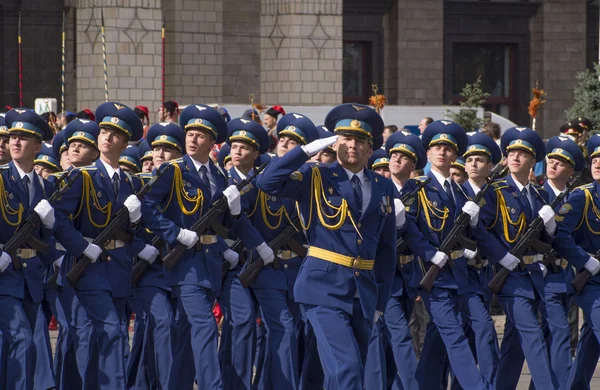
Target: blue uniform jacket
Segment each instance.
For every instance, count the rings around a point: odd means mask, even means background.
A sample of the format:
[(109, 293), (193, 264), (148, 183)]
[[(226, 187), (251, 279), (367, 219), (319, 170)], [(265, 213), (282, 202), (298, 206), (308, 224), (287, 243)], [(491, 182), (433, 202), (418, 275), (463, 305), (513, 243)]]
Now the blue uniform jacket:
[[(510, 173), (506, 179), (501, 179), (492, 183), (493, 187), (486, 191), (480, 213), (480, 219), (478, 235), (478, 248), (484, 258), (488, 259), (494, 264), (498, 263), (511, 249), (528, 227), (531, 222), (538, 216), (538, 212), (548, 201), (548, 194), (542, 187), (530, 185), (533, 202), (532, 216), (525, 212), (527, 199), (521, 194)], [(540, 297), (544, 297), (544, 280), (540, 264), (533, 264), (527, 265), (526, 270), (522, 271), (517, 267), (507, 279), (499, 295), (513, 295), (525, 297), (531, 299), (535, 299), (534, 287), (538, 292)], [(552, 242), (552, 238), (542, 228), (541, 240), (545, 242)], [(525, 255), (534, 255), (538, 253), (531, 249)]]
[[(553, 247), (580, 273), (591, 256), (595, 257), (596, 252), (600, 249), (600, 185), (596, 181), (589, 184), (579, 187), (573, 191), (560, 209), (556, 217), (557, 223), (557, 237), (553, 243)], [(600, 284), (600, 273), (591, 278), (591, 283)], [(573, 291), (569, 282), (569, 292)]]
[[(81, 169), (82, 173), (74, 182), (55, 206), (57, 227), (55, 235), (58, 241), (67, 251), (61, 267), (61, 273), (59, 277), (59, 284), (68, 284), (65, 276), (75, 263), (76, 258), (81, 257), (89, 244), (88, 239), (94, 240), (99, 234), (110, 222), (111, 218), (124, 204), (125, 199), (134, 193), (131, 177), (121, 170), (118, 197), (115, 198), (111, 179), (101, 161), (97, 160), (94, 165), (72, 169), (69, 174), (69, 178), (73, 178), (77, 171)], [(132, 258), (144, 248), (144, 242), (135, 236), (131, 242), (123, 247), (105, 251), (106, 261), (102, 261), (102, 256), (94, 263), (87, 267), (75, 288), (79, 290), (106, 290), (111, 291), (113, 297), (127, 297), (131, 291), (131, 278)], [(135, 235), (134, 226), (127, 221), (120, 228)]]
[[(0, 192), (2, 218), (0, 219), (2, 226), (0, 230), (0, 242), (5, 245), (15, 233), (20, 225), (30, 213), (35, 213), (34, 208), (41, 200), (50, 196), (53, 189), (52, 184), (35, 174), (34, 186), (35, 192), (31, 206), (25, 191), (25, 187), (13, 161), (1, 167), (0, 171), (3, 187)], [(0, 288), (1, 294), (23, 299), (26, 288), (33, 301), (40, 302), (43, 298), (43, 274), (51, 259), (41, 253), (29, 259), (21, 259), (21, 269), (16, 272), (11, 262), (4, 272), (0, 273)], [(34, 234), (37, 238), (49, 243), (53, 231), (42, 226)]]
[(370, 270), (360, 270), (308, 255), (301, 266), (294, 289), (294, 297), (298, 303), (335, 307), (352, 314), (357, 289), (364, 318), (372, 318), (376, 310), (383, 312), (390, 296), (395, 266), (395, 245), (396, 235), (393, 199), (394, 189), (392, 182), (368, 170), (364, 171), (371, 184), (370, 202), (359, 218), (357, 201), (345, 170), (337, 163), (327, 166), (305, 164), (308, 157), (301, 147), (297, 147), (272, 163), (267, 173), (261, 175), (257, 181), (258, 188), (271, 196), (282, 197), (298, 201), (308, 234), (310, 246), (353, 258), (374, 260), (374, 268)]

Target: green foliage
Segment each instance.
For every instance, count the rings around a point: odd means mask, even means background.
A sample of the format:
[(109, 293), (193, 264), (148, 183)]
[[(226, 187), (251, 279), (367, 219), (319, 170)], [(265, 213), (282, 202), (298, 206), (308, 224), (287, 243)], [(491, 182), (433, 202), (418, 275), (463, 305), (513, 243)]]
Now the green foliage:
[(483, 124), (485, 120), (477, 117), (477, 108), (482, 107), (486, 99), (491, 94), (483, 92), (481, 76), (479, 76), (474, 84), (466, 84), (462, 91), (460, 96), (464, 99), (460, 103), (461, 109), (457, 112), (447, 112), (450, 119), (459, 124), (466, 131), (474, 131), (480, 128)]
[[(595, 130), (600, 124), (600, 64), (594, 63), (593, 69), (588, 69), (576, 75), (577, 85), (574, 90), (574, 103), (572, 107), (566, 111), (566, 121), (580, 117), (584, 117), (592, 121)], [(598, 131), (597, 129), (594, 133)]]

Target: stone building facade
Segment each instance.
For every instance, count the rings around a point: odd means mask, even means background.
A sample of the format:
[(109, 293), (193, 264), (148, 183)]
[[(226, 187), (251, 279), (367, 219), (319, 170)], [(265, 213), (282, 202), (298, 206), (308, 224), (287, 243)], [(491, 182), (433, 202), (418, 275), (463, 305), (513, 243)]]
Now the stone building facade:
[[(485, 106), (521, 124), (528, 124), (527, 105), (536, 81), (548, 92), (548, 101), (540, 113), (540, 130), (547, 136), (554, 134), (564, 119), (564, 110), (571, 105), (576, 73), (591, 65), (598, 55), (598, 0), (490, 0), (168, 0), (1, 0), (0, 11), (0, 106), (17, 106), (19, 101), (17, 38), (18, 14), (21, 9), (24, 105), (32, 107), (34, 98), (48, 96), (61, 99), (61, 32), (64, 18), (66, 29), (65, 106), (71, 111), (95, 107), (105, 100), (103, 49), (100, 28), (104, 17), (108, 92), (108, 97), (132, 106), (145, 104), (155, 113), (163, 98), (185, 104), (196, 102), (227, 104), (248, 102), (248, 94), (254, 94), (257, 101), (265, 104), (329, 106), (344, 102), (366, 102), (374, 83), (393, 105), (428, 105), (457, 104), (461, 87), (482, 74), (486, 91), (492, 94)], [(163, 90), (161, 28), (165, 25), (164, 86)]]

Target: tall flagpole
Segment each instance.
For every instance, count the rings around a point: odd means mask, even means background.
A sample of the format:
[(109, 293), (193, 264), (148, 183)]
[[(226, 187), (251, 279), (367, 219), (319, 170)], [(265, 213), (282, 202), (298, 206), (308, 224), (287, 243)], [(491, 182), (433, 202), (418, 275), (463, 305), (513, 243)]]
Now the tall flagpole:
[(18, 17), (18, 62), (19, 84), (19, 106), (23, 108), (23, 80), (22, 57), (22, 52), (21, 21), (21, 10), (19, 10)]
[(104, 78), (105, 100), (107, 103), (109, 99), (108, 94), (108, 81), (107, 68), (106, 51), (105, 28), (105, 26), (103, 14), (103, 9), (101, 6), (101, 30), (102, 48), (103, 58)]
[(65, 25), (66, 21), (66, 11), (63, 11), (62, 30), (62, 37), (61, 68), (61, 112), (65, 113), (65, 53), (66, 27)]
[[(165, 100), (165, 21), (164, 14), (163, 12), (162, 23), (162, 28), (161, 32), (162, 42), (162, 81), (161, 100), (161, 104), (164, 104)], [(164, 119), (164, 110), (165, 109), (161, 110), (161, 116), (160, 121), (162, 122)]]

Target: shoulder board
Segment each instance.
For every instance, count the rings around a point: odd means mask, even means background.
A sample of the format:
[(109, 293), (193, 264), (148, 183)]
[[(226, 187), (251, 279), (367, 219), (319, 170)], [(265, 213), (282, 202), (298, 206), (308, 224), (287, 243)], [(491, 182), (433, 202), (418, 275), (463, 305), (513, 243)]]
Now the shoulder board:
[(169, 160), (168, 163), (172, 165), (175, 164), (183, 163), (184, 162), (183, 158), (176, 158), (178, 159)]
[(544, 187), (534, 184), (533, 183), (532, 187), (538, 191), (542, 191), (547, 192), (547, 191)]
[(585, 189), (589, 189), (593, 188), (594, 184), (593, 182), (591, 183), (590, 183), (583, 185), (580, 186), (575, 188), (576, 189), (581, 189), (581, 190)]
[(9, 165), (8, 163), (6, 164), (0, 165), (0, 169), (9, 169)]
[(418, 176), (410, 179), (420, 181), (426, 181), (428, 178), (428, 176)]
[(492, 185), (494, 190), (505, 189), (503, 188), (508, 188), (510, 187), (506, 180), (499, 180), (501, 181), (496, 181), (491, 184)]
[(94, 165), (89, 165), (87, 166), (75, 168), (84, 171), (92, 171), (97, 170), (97, 167)]
[(52, 176), (58, 178), (62, 177), (66, 172), (67, 171), (63, 171), (59, 172), (53, 173), (49, 176)]
[(141, 178), (152, 178), (152, 173), (145, 172), (141, 172), (134, 175), (135, 176)]

